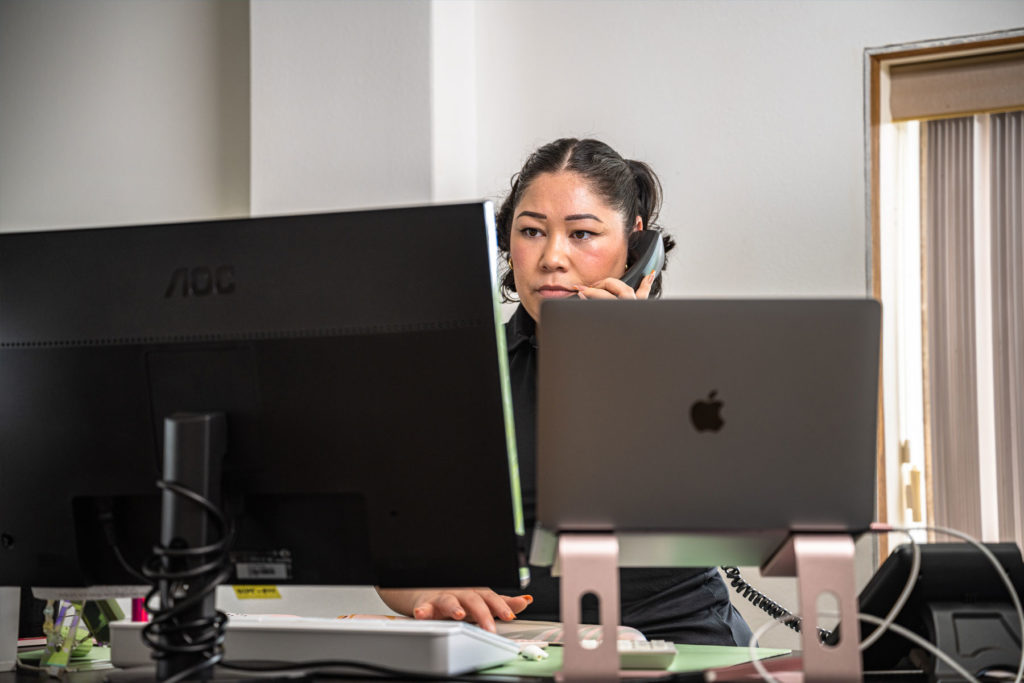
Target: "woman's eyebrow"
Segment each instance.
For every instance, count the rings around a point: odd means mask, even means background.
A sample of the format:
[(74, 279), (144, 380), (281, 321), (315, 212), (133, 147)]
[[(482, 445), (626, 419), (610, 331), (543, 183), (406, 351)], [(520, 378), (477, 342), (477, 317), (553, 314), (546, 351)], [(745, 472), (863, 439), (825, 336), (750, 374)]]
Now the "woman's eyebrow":
[(590, 219), (595, 220), (598, 222), (603, 222), (596, 216), (592, 214), (587, 213), (585, 214), (573, 214), (566, 216), (564, 220), (568, 221)]
[[(604, 223), (597, 216), (587, 213), (575, 214), (568, 215), (563, 219), (568, 221), (589, 219)], [(547, 220), (547, 215), (537, 212), (525, 210), (520, 212), (516, 217), (519, 218), (524, 216), (531, 217), (541, 220)]]

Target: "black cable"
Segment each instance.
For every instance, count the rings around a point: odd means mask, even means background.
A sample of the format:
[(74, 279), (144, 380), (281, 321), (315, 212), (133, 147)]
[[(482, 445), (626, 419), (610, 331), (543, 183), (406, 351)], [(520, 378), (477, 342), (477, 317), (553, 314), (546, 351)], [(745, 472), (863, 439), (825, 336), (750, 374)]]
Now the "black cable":
[[(722, 566), (721, 568), (737, 593), (777, 621), (799, 633), (802, 629), (802, 619), (789, 611), (752, 586), (743, 579), (737, 567), (731, 566)], [(820, 642), (824, 644), (832, 637), (832, 633), (824, 629), (818, 628), (818, 637)]]
[(106, 538), (108, 545), (113, 552), (116, 559), (123, 568), (143, 585), (150, 585), (151, 581), (128, 562), (121, 551), (116, 537), (114, 521), (113, 505), (111, 499), (100, 499), (97, 504), (99, 508), (97, 517)]
[[(477, 677), (427, 674), (355, 661), (341, 660), (321, 660), (294, 663), (248, 664), (224, 661), (224, 641), (226, 632), (227, 616), (219, 611), (212, 617), (183, 622), (178, 619), (183, 612), (193, 607), (215, 590), (217, 585), (231, 578), (232, 570), (228, 553), (234, 534), (221, 511), (210, 501), (191, 490), (172, 482), (158, 481), (156, 486), (170, 491), (204, 508), (212, 521), (219, 540), (204, 546), (192, 548), (175, 548), (157, 545), (140, 573), (131, 566), (120, 551), (113, 530), (113, 515), (108, 509), (100, 515), (109, 542), (119, 562), (129, 573), (152, 587), (145, 597), (145, 606), (152, 618), (141, 633), (156, 660), (179, 654), (208, 653), (204, 661), (168, 679), (164, 683), (180, 681), (216, 667), (244, 672), (269, 674), (295, 672), (305, 672), (304, 678), (315, 677), (319, 679), (356, 680), (373, 680), (436, 681), (481, 681)], [(185, 599), (176, 601), (169, 607), (153, 608), (152, 601), (160, 592), (161, 582), (170, 582), (176, 589), (187, 583), (189, 590)], [(167, 567), (183, 560), (199, 560), (202, 564), (173, 572)], [(185, 642), (169, 645), (162, 641), (169, 635)], [(330, 669), (350, 669), (361, 673), (337, 672)]]
[[(192, 677), (221, 663), (223, 659), (227, 616), (219, 610), (209, 617), (181, 621), (181, 616), (215, 592), (217, 586), (231, 578), (233, 572), (229, 557), (229, 550), (234, 534), (224, 515), (212, 502), (188, 488), (175, 483), (161, 480), (157, 482), (157, 487), (171, 492), (204, 509), (217, 540), (206, 545), (192, 548), (168, 547), (158, 544), (153, 547), (153, 554), (139, 571), (129, 564), (120, 549), (114, 531), (112, 505), (102, 505), (98, 517), (114, 555), (124, 569), (150, 588), (143, 602), (152, 619), (142, 629), (143, 639), (152, 652), (153, 659), (159, 660), (178, 655), (205, 654), (203, 661), (169, 678), (165, 683), (172, 683)], [(153, 601), (162, 591), (165, 587), (167, 603), (154, 608)]]
[[(183, 622), (181, 617), (215, 592), (218, 585), (228, 580), (233, 573), (228, 554), (234, 533), (220, 509), (206, 498), (177, 483), (160, 480), (156, 485), (204, 509), (218, 540), (203, 546), (188, 548), (154, 545), (153, 554), (143, 567), (142, 572), (153, 586), (145, 598), (145, 606), (152, 618), (142, 630), (142, 637), (151, 650), (153, 658), (158, 661), (177, 655), (203, 654), (203, 660), (169, 678), (165, 683), (172, 683), (192, 677), (206, 670), (211, 670), (223, 660), (227, 615), (216, 610), (213, 615)], [(151, 601), (161, 594), (161, 607), (154, 608)]]
[[(469, 683), (480, 683), (479, 672), (471, 675), (455, 675), (433, 674), (404, 670), (351, 660), (312, 660), (303, 662), (285, 663), (272, 662), (264, 664), (223, 661), (220, 666), (225, 669), (254, 673), (264, 673), (269, 674), (305, 671), (305, 677), (326, 678), (338, 680), (385, 680), (408, 681), (463, 681)], [(353, 669), (364, 673), (346, 673), (333, 671), (329, 669)], [(377, 675), (368, 678), (365, 672)]]

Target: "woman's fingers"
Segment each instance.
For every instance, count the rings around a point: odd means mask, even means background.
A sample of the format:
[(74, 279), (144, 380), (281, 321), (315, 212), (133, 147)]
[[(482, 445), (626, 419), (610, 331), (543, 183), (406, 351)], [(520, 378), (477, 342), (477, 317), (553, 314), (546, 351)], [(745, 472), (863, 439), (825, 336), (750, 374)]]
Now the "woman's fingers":
[(505, 597), (491, 591), (480, 595), (487, 604), (490, 614), (504, 621), (509, 621), (515, 619), (515, 613), (509, 605)]
[(438, 616), (434, 618), (447, 618), (455, 620), (462, 620), (466, 618), (468, 611), (464, 605), (464, 601), (454, 592), (443, 592), (435, 601), (435, 612)]
[(417, 619), (435, 619), (435, 609), (433, 603), (429, 602), (424, 602), (424, 603), (416, 605), (412, 611), (412, 616)]
[(521, 595), (519, 596), (501, 596), (513, 613), (518, 614), (533, 602), (533, 597), (530, 595)]
[(637, 298), (637, 294), (630, 286), (615, 278), (607, 278), (590, 285), (580, 285), (576, 287), (581, 299), (633, 299)]
[(466, 612), (458, 598), (452, 591), (427, 591), (420, 594), (417, 599), (412, 611), (412, 616), (417, 619), (453, 619), (460, 620), (465, 618)]
[(642, 279), (636, 291), (620, 280), (615, 278), (607, 278), (590, 285), (577, 285), (576, 288), (580, 299), (645, 299), (649, 298), (657, 273), (653, 271)]
[(494, 620), (490, 605), (478, 591), (471, 590), (469, 591), (461, 591), (459, 597), (460, 601), (465, 607), (469, 620), (474, 622), (483, 629), (492, 632), (496, 632)]
[(532, 596), (502, 596), (489, 589), (482, 588), (441, 591), (429, 591), (421, 594), (412, 612), (416, 619), (444, 619), (465, 620), (474, 622), (482, 628), (491, 632), (496, 631), (494, 618), (510, 620), (532, 602)]
[(642, 280), (636, 292), (636, 298), (641, 299), (648, 299), (650, 295), (657, 273), (652, 270), (652, 272), (645, 276)]

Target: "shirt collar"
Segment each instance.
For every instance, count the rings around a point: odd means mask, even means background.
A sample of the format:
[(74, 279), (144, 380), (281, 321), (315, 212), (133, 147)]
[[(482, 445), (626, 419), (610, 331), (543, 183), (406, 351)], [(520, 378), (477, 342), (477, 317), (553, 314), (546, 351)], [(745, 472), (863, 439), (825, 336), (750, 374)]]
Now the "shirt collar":
[(509, 320), (506, 326), (506, 338), (508, 350), (510, 353), (521, 344), (528, 342), (533, 348), (537, 348), (536, 327), (536, 323), (523, 306), (520, 304)]

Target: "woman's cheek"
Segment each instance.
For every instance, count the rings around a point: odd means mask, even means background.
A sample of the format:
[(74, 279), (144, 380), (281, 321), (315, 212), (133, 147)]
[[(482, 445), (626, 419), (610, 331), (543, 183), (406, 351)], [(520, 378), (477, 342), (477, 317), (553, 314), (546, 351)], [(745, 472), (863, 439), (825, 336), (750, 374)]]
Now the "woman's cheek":
[(618, 267), (620, 261), (626, 260), (618, 254), (599, 253), (582, 253), (578, 258), (580, 275), (586, 280), (593, 282), (609, 277), (618, 277), (624, 272), (624, 268)]

